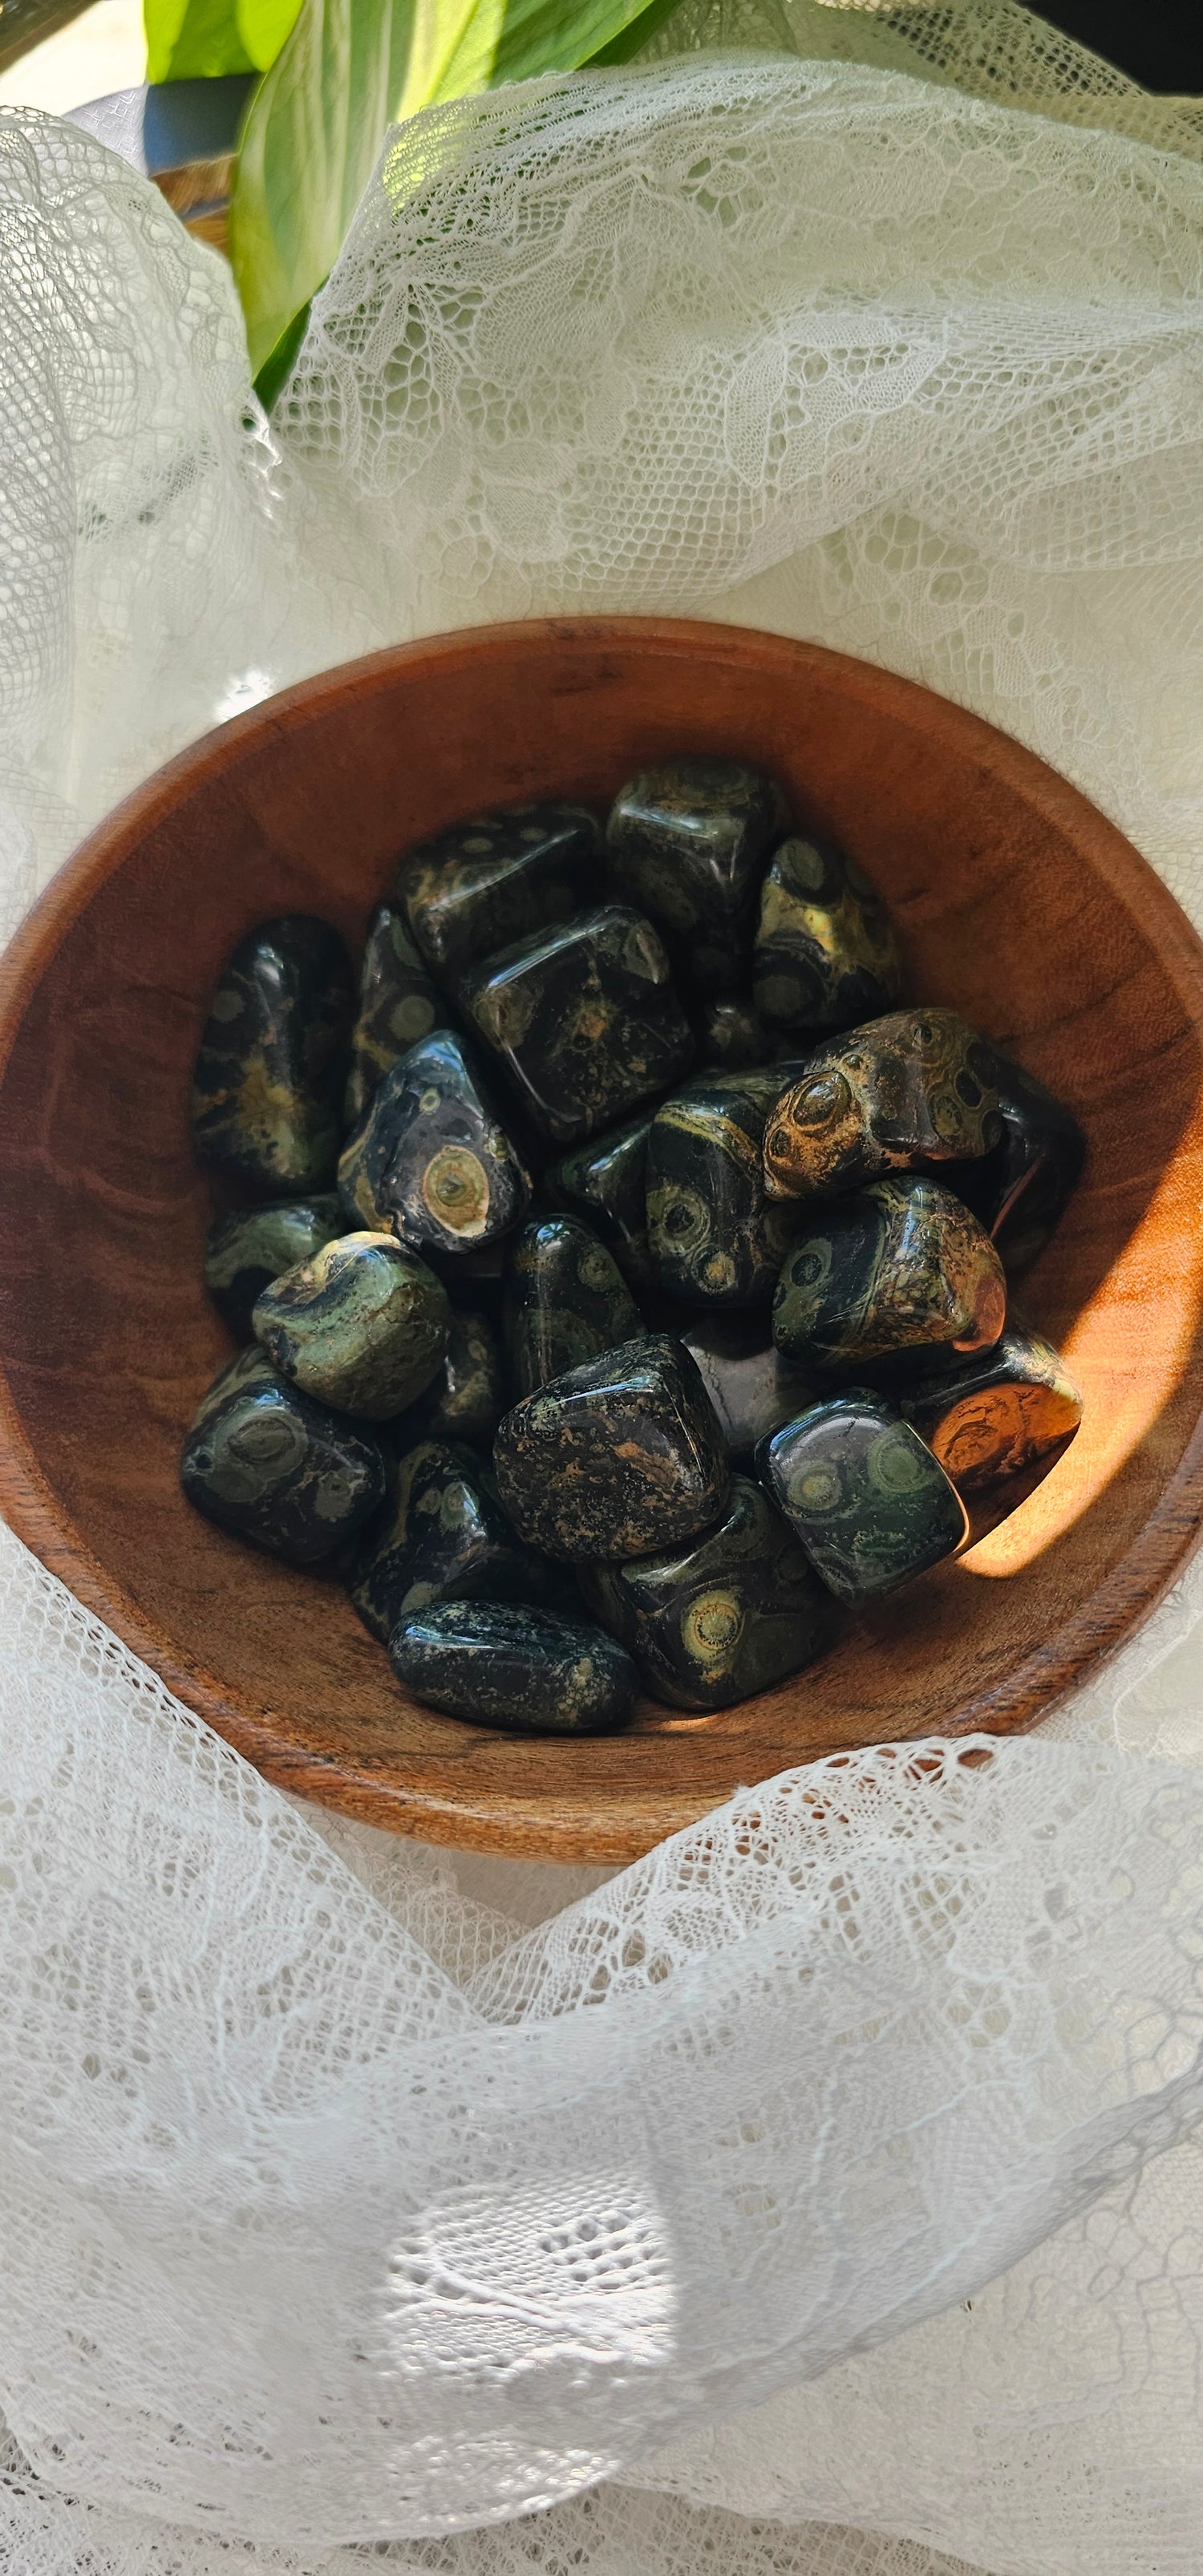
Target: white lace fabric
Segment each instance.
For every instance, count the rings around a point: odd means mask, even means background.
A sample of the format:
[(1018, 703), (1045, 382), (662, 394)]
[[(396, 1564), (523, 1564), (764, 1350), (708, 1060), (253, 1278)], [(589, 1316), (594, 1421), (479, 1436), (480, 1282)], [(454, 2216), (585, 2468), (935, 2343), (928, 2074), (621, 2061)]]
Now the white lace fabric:
[[(289, 1803), (207, 1732), (18, 1546), (0, 1533), (0, 2396), (12, 2433), (0, 2470), (0, 2564), (23, 2576), (350, 2576), (368, 2560), (455, 2576), (940, 2576), (956, 2560), (1009, 2576), (1196, 2576), (1203, 2548), (1198, 2426), (1203, 2306), (1203, 1869), (1198, 1574), (1073, 1705), (980, 1765), (937, 1745), (814, 1766), (752, 1790), (616, 1879), (492, 1865), (385, 1840)], [(269, 434), (251, 402), (230, 279), (143, 184), (85, 135), (29, 114), (0, 115), (0, 398), (12, 423), (0, 499), (0, 901), (11, 924), (87, 823), (183, 740), (291, 679), (399, 635), (564, 608), (691, 611), (816, 637), (927, 681), (1029, 741), (1122, 823), (1202, 922), (1199, 559), (1203, 521), (1200, 138), (1188, 104), (1144, 101), (1011, 6), (850, 13), (790, 0), (780, 16), (682, 11), (646, 67), (549, 82), (432, 113), (391, 138)]]

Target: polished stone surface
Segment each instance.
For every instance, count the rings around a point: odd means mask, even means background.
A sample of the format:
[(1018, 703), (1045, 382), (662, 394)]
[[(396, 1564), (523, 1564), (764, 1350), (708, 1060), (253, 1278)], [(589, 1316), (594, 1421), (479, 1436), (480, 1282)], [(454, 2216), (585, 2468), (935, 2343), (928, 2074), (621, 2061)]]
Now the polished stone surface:
[(567, 918), (596, 898), (602, 840), (600, 825), (587, 809), (567, 802), (535, 803), (464, 820), (401, 860), (391, 898), (402, 906), (422, 954), (439, 980), (450, 986), (474, 962)]
[(761, 1310), (754, 1312), (718, 1311), (692, 1315), (679, 1321), (679, 1335), (698, 1368), (721, 1427), (728, 1451), (734, 1463), (750, 1465), (758, 1444), (818, 1398), (823, 1389), (773, 1344), (769, 1315)]
[(783, 1096), (765, 1137), (765, 1169), (772, 1195), (828, 1195), (863, 1186), (891, 1172), (979, 1157), (998, 1143), (1002, 1132), (993, 1050), (953, 1011), (927, 1007), (891, 1013), (815, 1050), (797, 1081)]
[(252, 1318), (255, 1335), (279, 1373), (308, 1394), (350, 1415), (385, 1421), (415, 1401), (432, 1380), (447, 1352), (451, 1315), (446, 1289), (426, 1265), (387, 1234), (363, 1232), (342, 1235), (263, 1290)]
[(740, 1071), (762, 1067), (772, 1062), (776, 1051), (777, 1033), (768, 1026), (749, 998), (728, 993), (703, 1003), (692, 1016), (698, 1066)]
[(902, 989), (901, 963), (894, 932), (883, 902), (856, 863), (828, 840), (794, 834), (778, 847), (764, 880), (753, 957), (753, 998), (762, 1019), (777, 1027), (820, 1033), (844, 1029), (888, 1011)]
[(524, 1540), (550, 1556), (570, 1560), (628, 1558), (693, 1535), (721, 1517), (730, 1477), (721, 1431), (695, 1364), (679, 1343), (664, 1335), (647, 1335), (561, 1376), (518, 1404), (499, 1425), (494, 1454), (501, 1500)]
[(526, 1396), (552, 1378), (637, 1337), (643, 1329), (640, 1314), (610, 1252), (586, 1224), (574, 1217), (556, 1215), (531, 1219), (512, 1240), (507, 1267), (504, 1315), (505, 1348), (513, 1387), (518, 1396)]
[(447, 1019), (445, 1004), (419, 956), (404, 914), (395, 902), (378, 903), (370, 919), (360, 975), (358, 1014), (353, 1031), (351, 1068), (347, 1083), (344, 1114), (346, 1126), (353, 1127), (362, 1116), (383, 1077), (403, 1053)]
[(1076, 1435), (1084, 1411), (1081, 1391), (1054, 1345), (1036, 1331), (1011, 1322), (994, 1348), (917, 1385), (902, 1398), (902, 1409), (951, 1478), (966, 1507), (975, 1541), (1007, 1517), (1043, 1481)]
[(698, 1712), (721, 1709), (772, 1686), (812, 1661), (829, 1641), (833, 1624), (832, 1603), (795, 1536), (757, 1484), (741, 1476), (733, 1477), (724, 1520), (701, 1539), (621, 1565), (603, 1564), (580, 1572), (585, 1600), (634, 1656), (648, 1693), (666, 1704)]
[(647, 1242), (645, 1189), (647, 1144), (653, 1114), (649, 1110), (630, 1122), (577, 1146), (547, 1172), (545, 1186), (553, 1203), (583, 1217), (607, 1244), (628, 1282), (637, 1288), (651, 1283), (657, 1275)]
[(638, 1671), (623, 1647), (593, 1623), (516, 1605), (452, 1602), (419, 1614), (394, 1632), (388, 1651), (397, 1678), (415, 1699), (446, 1714), (477, 1724), (527, 1734), (586, 1735), (611, 1731), (630, 1720), (638, 1692)]
[(348, 1592), (353, 1605), (371, 1632), (385, 1643), (399, 1620), (438, 1602), (458, 1598), (533, 1598), (546, 1594), (555, 1570), (539, 1565), (517, 1538), (500, 1506), (491, 1470), (478, 1454), (463, 1443), (432, 1439), (417, 1443), (397, 1460), (395, 1496), (387, 1513), (362, 1536), (348, 1572)]
[(239, 1354), (220, 1374), (202, 1400), (189, 1431), (181, 1458), (181, 1481), (187, 1498), (210, 1522), (266, 1551), (296, 1564), (309, 1564), (331, 1554), (385, 1503), (391, 1471), (381, 1442), (372, 1432), (309, 1397), (280, 1377), (257, 1345)]
[(874, 1363), (968, 1353), (993, 1346), (1003, 1329), (1006, 1311), (1005, 1279), (996, 1251), (981, 1226), (951, 1190), (924, 1176), (894, 1176), (844, 1200), (813, 1210), (806, 1233), (785, 1258), (773, 1305), (772, 1330), (778, 1347), (799, 1366), (822, 1371), (860, 1370)]
[(1015, 1274), (1031, 1266), (1050, 1239), (1081, 1176), (1086, 1154), (1086, 1139), (1073, 1112), (1025, 1068), (995, 1049), (994, 1056), (1003, 1133), (1000, 1141), (982, 1161), (955, 1175), (955, 1185), (993, 1236), (1006, 1270)]
[(532, 1190), (529, 1176), (472, 1054), (452, 1032), (442, 1030), (413, 1046), (382, 1081), (364, 1117), (345, 1148), (338, 1167), (339, 1192), (351, 1223), (377, 1231), (393, 1230), (409, 1247), (447, 1253), (471, 1252), (508, 1231), (524, 1215)]
[(652, 1122), (647, 1149), (646, 1204), (649, 1248), (665, 1291), (692, 1301), (743, 1307), (769, 1301), (785, 1254), (805, 1219), (796, 1203), (770, 1199), (764, 1181), (763, 1144), (766, 1123), (786, 1083), (775, 1070), (698, 1075), (663, 1103)]
[(882, 1397), (856, 1387), (813, 1407), (763, 1445), (758, 1462), (760, 1477), (798, 1537), (820, 1578), (839, 1599), (854, 1605), (888, 1594), (955, 1553), (966, 1538), (969, 1520), (948, 1475), (917, 1434)]
[(257, 1298), (273, 1280), (320, 1250), (330, 1240), (345, 1230), (346, 1220), (338, 1197), (333, 1193), (301, 1201), (283, 1201), (250, 1210), (215, 1215), (207, 1233), (203, 1272), (205, 1287), (229, 1328), (241, 1339), (252, 1338), (252, 1313)]
[(733, 964), (750, 949), (756, 892), (768, 851), (785, 815), (777, 783), (762, 771), (737, 760), (689, 755), (662, 764), (632, 779), (617, 796), (607, 824), (606, 839), (613, 872), (639, 906), (669, 934), (674, 962), (685, 979), (701, 991), (721, 991), (733, 981)]
[(625, 907), (609, 905), (578, 916), (564, 927), (506, 949), (464, 977), (459, 1001), (482, 1039), (499, 1057), (540, 1134), (563, 1144), (599, 1133), (650, 1096), (669, 1088), (692, 1060), (693, 1040), (677, 996), (662, 943), (648, 921)]
[(351, 966), (342, 941), (330, 925), (312, 916), (291, 915), (266, 920), (240, 942), (227, 960), (210, 1006), (194, 1068), (191, 1107), (193, 1148), (203, 1166), (274, 1197), (309, 1195), (334, 1181), (355, 994)]
[(491, 1449), (492, 1437), (506, 1405), (504, 1373), (500, 1349), (488, 1317), (477, 1307), (451, 1313), (447, 1351), (427, 1390), (390, 1429), (394, 1441), (409, 1446), (423, 1436), (448, 1438)]

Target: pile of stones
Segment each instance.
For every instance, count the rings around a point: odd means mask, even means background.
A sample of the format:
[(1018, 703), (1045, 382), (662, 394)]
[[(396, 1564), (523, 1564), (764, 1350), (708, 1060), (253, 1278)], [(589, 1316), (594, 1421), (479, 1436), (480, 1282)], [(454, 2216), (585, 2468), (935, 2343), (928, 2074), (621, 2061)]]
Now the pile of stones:
[(782, 1681), (822, 1653), (838, 1619), (961, 1551), (1018, 1506), (1075, 1436), (1082, 1398), (1055, 1350), (1007, 1311), (1007, 1279), (1040, 1253), (1076, 1183), (1085, 1147), (1073, 1116), (1043, 1085), (945, 1007), (903, 1007), (900, 950), (882, 902), (850, 856), (792, 823), (773, 779), (735, 760), (681, 757), (629, 782), (604, 823), (579, 804), (542, 802), (467, 820), (404, 858), (370, 921), (358, 982), (338, 931), (308, 915), (263, 921), (231, 953), (214, 994), (193, 1075), (192, 1138), (221, 1200), (207, 1238), (204, 1283), (242, 1348), (204, 1395), (182, 1452), (184, 1493), (220, 1528), (300, 1567), (331, 1559), (410, 1695), (456, 1717), (525, 1731), (594, 1732), (626, 1722), (640, 1687), (674, 1708), (710, 1712)]

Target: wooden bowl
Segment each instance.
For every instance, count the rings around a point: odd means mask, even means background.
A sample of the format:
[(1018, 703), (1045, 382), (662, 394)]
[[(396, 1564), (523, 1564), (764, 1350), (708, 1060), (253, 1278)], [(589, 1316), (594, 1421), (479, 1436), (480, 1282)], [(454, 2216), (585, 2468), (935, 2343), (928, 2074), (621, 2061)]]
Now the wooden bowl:
[[(0, 984), (0, 1498), (20, 1536), (171, 1688), (276, 1782), (378, 1825), (447, 1843), (568, 1860), (626, 1862), (736, 1789), (830, 1750), (928, 1733), (1030, 1727), (1143, 1618), (1194, 1547), (1202, 1489), (1203, 947), (1136, 851), (1061, 778), (984, 723), (906, 682), (821, 649), (707, 624), (581, 619), (460, 634), (393, 650), (306, 683), (214, 732), (134, 793), (60, 872), (7, 954)], [(680, 749), (739, 752), (780, 772), (804, 815), (834, 831), (880, 885), (905, 938), (915, 995), (951, 1004), (1019, 1055), (1077, 1109), (1091, 1144), (1087, 1173), (1055, 1241), (1023, 1286), (1022, 1307), (1067, 1352), (1087, 1395), (1082, 1434), (1039, 1493), (971, 1555), (849, 1628), (828, 1659), (782, 1688), (705, 1719), (645, 1704), (632, 1733), (590, 1741), (514, 1741), (411, 1706), (333, 1580), (296, 1573), (221, 1536), (182, 1502), (176, 1460), (196, 1399), (231, 1347), (200, 1286), (208, 1194), (188, 1150), (187, 1078), (210, 993), (231, 944), (260, 917), (293, 908), (325, 912), (355, 941), (399, 851), (471, 808), (554, 791), (604, 802), (638, 765)]]

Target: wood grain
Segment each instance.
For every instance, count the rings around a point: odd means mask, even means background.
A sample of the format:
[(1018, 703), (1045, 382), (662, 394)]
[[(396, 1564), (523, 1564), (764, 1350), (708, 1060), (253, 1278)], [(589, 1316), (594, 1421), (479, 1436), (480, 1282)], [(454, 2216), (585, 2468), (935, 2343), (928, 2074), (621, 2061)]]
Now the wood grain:
[[(1163, 887), (1113, 828), (1043, 764), (981, 722), (903, 681), (816, 648), (705, 624), (581, 619), (461, 634), (391, 651), (312, 681), (225, 726), (168, 766), (105, 822), (54, 881), (2, 963), (0, 1001), (0, 1500), (18, 1533), (177, 1693), (275, 1781), (375, 1824), (462, 1846), (618, 1864), (747, 1784), (832, 1749), (931, 1732), (1029, 1727), (1143, 1618), (1195, 1545), (1203, 1496), (1203, 1231), (1203, 948)], [(207, 1195), (188, 1152), (186, 1082), (209, 992), (232, 942), (263, 915), (291, 908), (325, 911), (354, 940), (398, 852), (476, 806), (554, 792), (604, 801), (641, 762), (702, 748), (762, 761), (783, 775), (803, 813), (844, 841), (880, 885), (904, 936), (915, 996), (950, 1003), (1015, 1051), (1077, 1109), (1091, 1144), (1087, 1174), (1058, 1237), (1023, 1289), (1024, 1313), (1068, 1351), (1088, 1397), (1084, 1431), (1037, 1496), (968, 1558), (851, 1628), (829, 1659), (780, 1690), (700, 1720), (646, 1705), (632, 1734), (592, 1741), (513, 1742), (410, 1706), (334, 1583), (246, 1553), (188, 1510), (176, 1484), (179, 1444), (199, 1393), (230, 1345), (199, 1283)]]

